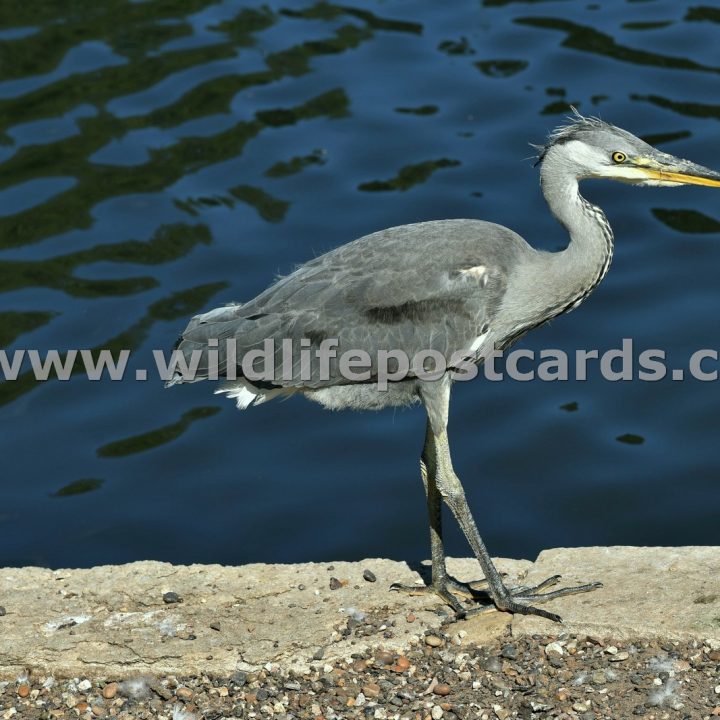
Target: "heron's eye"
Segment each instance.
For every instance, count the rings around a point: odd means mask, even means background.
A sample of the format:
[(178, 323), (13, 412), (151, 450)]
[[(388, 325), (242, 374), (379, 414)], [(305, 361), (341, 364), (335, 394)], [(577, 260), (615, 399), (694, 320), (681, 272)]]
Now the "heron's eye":
[(623, 152), (617, 151), (612, 154), (612, 159), (615, 163), (619, 164), (625, 162), (627, 158), (627, 157)]

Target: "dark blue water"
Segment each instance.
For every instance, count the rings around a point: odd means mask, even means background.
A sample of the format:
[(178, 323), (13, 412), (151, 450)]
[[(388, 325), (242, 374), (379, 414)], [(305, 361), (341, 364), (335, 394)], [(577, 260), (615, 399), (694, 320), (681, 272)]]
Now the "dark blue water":
[[(562, 121), (570, 103), (648, 138), (669, 152), (719, 168), (720, 12), (714, 7), (666, 1), (557, 2), (350, 0), (350, 4), (189, 0), (76, 2), (60, 14), (58, 3), (37, 1), (0, 7), (0, 346), (10, 349), (131, 348), (130, 373), (152, 366), (152, 349), (169, 349), (190, 315), (226, 302), (249, 299), (292, 266), (365, 233), (396, 224), (448, 217), (479, 217), (509, 225), (540, 247), (555, 249), (567, 241), (543, 204), (529, 146)], [(424, 428), (422, 410), (332, 414), (299, 398), (239, 412), (206, 382), (165, 391), (159, 379), (91, 382), (77, 373), (68, 381), (36, 382), (27, 375), (0, 385), (0, 565), (87, 566), (149, 558), (185, 562), (243, 563), (387, 557), (414, 560), (428, 556), (425, 511), (417, 464)], [(530, 558), (544, 547), (607, 544), (719, 544), (720, 464), (717, 382), (605, 382), (593, 373), (587, 382), (472, 382), (455, 387), (450, 430), (456, 467), (492, 554)], [(719, 194), (707, 188), (645, 189), (595, 182), (583, 192), (606, 210), (617, 235), (616, 259), (606, 280), (582, 308), (525, 338), (528, 349), (613, 348), (628, 336), (640, 348), (664, 348), (679, 367), (696, 348), (718, 348), (720, 237)], [(450, 554), (467, 554), (454, 528), (447, 539)], [(627, 433), (643, 438), (642, 445), (617, 441)]]

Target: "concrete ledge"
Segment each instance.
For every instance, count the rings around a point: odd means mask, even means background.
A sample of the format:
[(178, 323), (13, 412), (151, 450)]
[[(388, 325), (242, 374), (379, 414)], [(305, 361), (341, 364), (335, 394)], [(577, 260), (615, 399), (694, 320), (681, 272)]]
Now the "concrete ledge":
[[(441, 605), (434, 596), (411, 596), (389, 591), (391, 582), (415, 583), (421, 578), (404, 563), (372, 558), (358, 563), (312, 563), (295, 565), (177, 566), (152, 561), (80, 570), (0, 569), (0, 604), (6, 611), (0, 618), (0, 679), (13, 679), (28, 669), (64, 677), (101, 675), (119, 677), (141, 674), (227, 674), (272, 663), (301, 670), (321, 660), (327, 662), (376, 647), (403, 652), (442, 622)], [(618, 639), (696, 639), (720, 648), (720, 547), (654, 548), (615, 547), (547, 550), (535, 562), (498, 559), (498, 567), (508, 574), (507, 584), (534, 583), (559, 572), (567, 584), (600, 580), (605, 587), (592, 593), (552, 601), (552, 608), (566, 620), (561, 631)], [(516, 636), (558, 632), (558, 626), (544, 620), (494, 612), (452, 625), (459, 643), (486, 643), (510, 630)], [(450, 571), (461, 579), (474, 579), (479, 571), (474, 560), (450, 560)], [(374, 574), (375, 582), (363, 578), (365, 569)]]

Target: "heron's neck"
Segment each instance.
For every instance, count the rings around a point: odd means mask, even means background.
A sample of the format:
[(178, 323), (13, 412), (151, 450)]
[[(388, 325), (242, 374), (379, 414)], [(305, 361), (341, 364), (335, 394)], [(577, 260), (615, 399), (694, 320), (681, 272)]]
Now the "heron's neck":
[(572, 172), (561, 172), (556, 165), (541, 173), (541, 184), (544, 196), (553, 214), (569, 233), (570, 241), (566, 249), (559, 252), (544, 252), (530, 249), (530, 262), (521, 263), (510, 278), (504, 304), (508, 323), (499, 332), (499, 348), (507, 347), (532, 328), (576, 307), (589, 295), (606, 274), (612, 257), (613, 245), (612, 231), (602, 211), (580, 196), (577, 179)]
[(570, 172), (560, 172), (541, 172), (541, 185), (543, 193), (552, 213), (569, 233), (570, 241), (566, 249), (560, 252), (545, 254), (547, 279), (553, 285), (545, 300), (547, 304), (546, 311), (557, 314), (574, 308), (587, 297), (607, 273), (613, 255), (613, 232), (601, 209), (591, 204), (580, 195), (577, 178)]

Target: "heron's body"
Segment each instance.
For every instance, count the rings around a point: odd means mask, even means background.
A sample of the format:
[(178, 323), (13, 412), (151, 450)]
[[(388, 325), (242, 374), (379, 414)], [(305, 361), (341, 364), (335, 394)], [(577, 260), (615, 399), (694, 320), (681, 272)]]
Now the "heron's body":
[[(554, 253), (536, 250), (516, 233), (502, 226), (477, 220), (441, 220), (391, 228), (363, 237), (306, 263), (250, 301), (217, 309), (193, 318), (177, 344), (186, 357), (198, 350), (203, 358), (193, 379), (176, 375), (169, 383), (207, 378), (208, 350), (219, 342), (221, 374), (237, 363), (224, 352), (223, 340), (233, 339), (238, 357), (273, 340), (278, 369), (272, 377), (259, 382), (241, 376), (222, 387), (243, 409), (280, 395), (301, 393), (331, 409), (373, 409), (422, 401), (429, 415), (423, 458), (423, 472), (430, 514), (433, 558), (433, 588), (460, 612), (460, 606), (447, 589), (453, 584), (445, 572), (440, 519), (441, 496), (454, 513), (483, 568), (493, 602), (502, 609), (558, 617), (523, 603), (595, 588), (595, 584), (538, 595), (536, 587), (509, 591), (503, 584), (480, 539), (451, 464), (446, 433), (452, 369), (461, 361), (481, 362), (491, 351), (505, 348), (533, 328), (577, 306), (605, 276), (612, 258), (613, 234), (603, 212), (580, 196), (578, 181), (588, 177), (607, 177), (640, 184), (676, 185), (684, 182), (720, 186), (720, 174), (661, 153), (627, 132), (593, 119), (578, 118), (574, 123), (555, 132), (542, 150), (541, 185), (550, 209), (571, 236), (566, 250)], [(378, 352), (400, 350), (410, 358), (423, 351), (434, 351), (444, 358), (449, 372), (430, 381), (411, 373), (380, 391), (378, 384)], [(300, 353), (301, 344), (314, 355), (329, 338), (337, 341), (336, 359), (352, 349), (366, 351), (372, 364), (368, 377), (361, 381), (347, 379), (334, 359), (324, 375), (318, 363), (303, 368)], [(292, 340), (292, 372), (280, 374), (282, 341)]]

